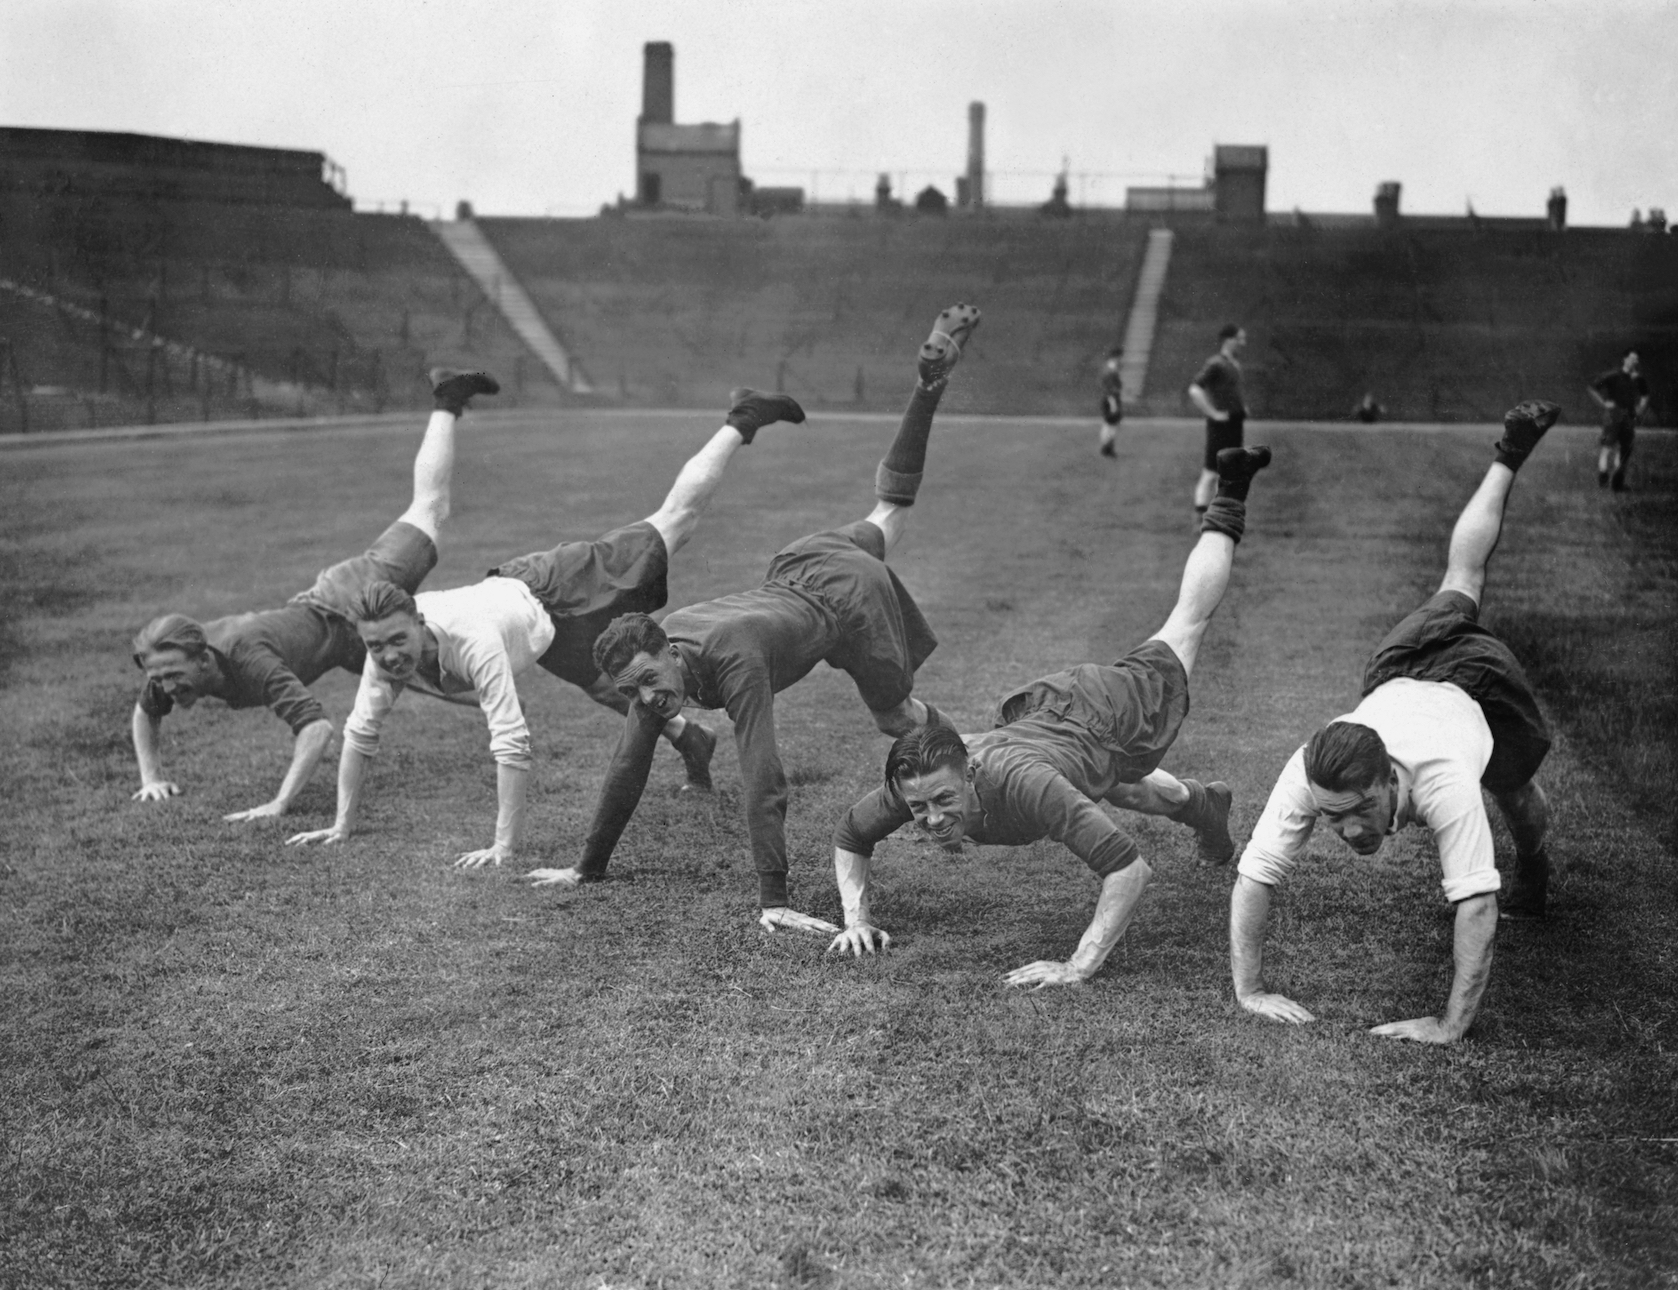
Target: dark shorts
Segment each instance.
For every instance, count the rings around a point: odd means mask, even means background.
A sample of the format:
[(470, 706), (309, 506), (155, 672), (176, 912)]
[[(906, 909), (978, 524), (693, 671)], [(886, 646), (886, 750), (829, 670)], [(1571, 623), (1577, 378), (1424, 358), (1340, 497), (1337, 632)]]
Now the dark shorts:
[(886, 563), (884, 534), (869, 521), (858, 521), (841, 528), (804, 537), (774, 556), (764, 582), (789, 585), (826, 606), (839, 622), (840, 641), (823, 661), (851, 676), (865, 705), (872, 711), (892, 710), (912, 693), (915, 672), (936, 647), (938, 640), (910, 594)]
[(1101, 405), (1101, 415), (1105, 425), (1116, 426), (1122, 422), (1123, 415), (1122, 402), (1118, 395), (1108, 394), (1103, 397)]
[(356, 603), (364, 590), (374, 581), (388, 581), (413, 594), (437, 562), (438, 554), (433, 539), (416, 527), (399, 519), (388, 527), (365, 553), (321, 570), (310, 589), (293, 597), (290, 603), (306, 605), (348, 620), (352, 619)]
[(1599, 442), (1601, 447), (1618, 447), (1623, 456), (1629, 456), (1635, 436), (1636, 417), (1630, 410), (1618, 407), (1605, 410)]
[(608, 532), (596, 540), (563, 543), (550, 550), (530, 554), (502, 563), (488, 575), (515, 578), (525, 583), (553, 621), (556, 631), (554, 642), (538, 661), (540, 667), (582, 688), (589, 689), (601, 675), (593, 660), (594, 641), (614, 618), (630, 612), (652, 613), (667, 604), (668, 555), (662, 536), (650, 522), (642, 521)]
[(1223, 449), (1244, 446), (1244, 413), (1232, 413), (1226, 421), (1206, 420), (1206, 438), (1203, 465), (1206, 470), (1217, 471), (1217, 453)]
[(1110, 665), (1083, 664), (1032, 682), (1006, 695), (999, 705), (995, 726), (1008, 726), (1032, 715), (1045, 714), (1088, 730), (1102, 747), (1113, 754), (1116, 778), (1119, 783), (1134, 783), (1156, 770), (1174, 741), (1190, 709), (1188, 675), (1174, 650), (1165, 641), (1154, 639), (1143, 643)]
[(1478, 611), (1472, 599), (1458, 591), (1440, 591), (1394, 627), (1371, 656), (1363, 678), (1362, 695), (1395, 678), (1452, 683), (1466, 692), (1480, 707), (1494, 738), (1493, 753), (1482, 776), (1482, 784), (1493, 793), (1505, 793), (1530, 782), (1551, 746), (1549, 733), (1527, 678), (1509, 648), (1478, 622)]

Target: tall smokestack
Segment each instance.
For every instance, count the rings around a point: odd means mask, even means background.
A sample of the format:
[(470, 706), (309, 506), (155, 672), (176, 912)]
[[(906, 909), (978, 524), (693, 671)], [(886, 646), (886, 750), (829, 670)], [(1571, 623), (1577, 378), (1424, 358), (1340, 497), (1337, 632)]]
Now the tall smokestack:
[(674, 119), (673, 46), (670, 42), (649, 42), (644, 45), (644, 71), (642, 123), (672, 123)]
[(985, 205), (984, 177), (985, 166), (984, 143), (985, 106), (982, 102), (971, 102), (969, 108), (969, 136), (967, 170), (968, 189), (972, 207), (981, 208)]

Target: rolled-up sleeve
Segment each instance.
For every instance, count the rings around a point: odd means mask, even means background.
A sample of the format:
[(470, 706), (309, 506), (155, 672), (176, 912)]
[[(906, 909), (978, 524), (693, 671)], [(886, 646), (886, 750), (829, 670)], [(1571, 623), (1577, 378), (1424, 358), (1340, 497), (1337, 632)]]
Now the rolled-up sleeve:
[(1304, 769), (1304, 749), (1302, 745), (1288, 761), (1276, 783), (1239, 862), (1238, 873), (1269, 886), (1275, 886), (1290, 871), (1307, 844), (1315, 826), (1317, 812)]
[(896, 796), (882, 787), (875, 789), (850, 807), (842, 818), (835, 832), (834, 843), (836, 848), (862, 857), (872, 857), (876, 845), (913, 819), (912, 815)]
[(1416, 785), (1416, 809), (1433, 833), (1442, 868), (1442, 885), (1445, 898), (1452, 903), (1501, 890), (1501, 877), (1496, 867), (1493, 838), (1478, 782), (1453, 776), (1443, 781)]
[(394, 704), (401, 688), (379, 671), (373, 658), (369, 655), (365, 662), (354, 706), (344, 726), (343, 737), (345, 745), (365, 757), (371, 758), (377, 754), (383, 720)]
[(532, 766), (531, 741), (528, 726), (522, 712), (511, 662), (498, 637), (469, 639), (461, 643), (461, 662), (468, 671), (489, 728), (490, 750), (496, 763), (527, 770)]

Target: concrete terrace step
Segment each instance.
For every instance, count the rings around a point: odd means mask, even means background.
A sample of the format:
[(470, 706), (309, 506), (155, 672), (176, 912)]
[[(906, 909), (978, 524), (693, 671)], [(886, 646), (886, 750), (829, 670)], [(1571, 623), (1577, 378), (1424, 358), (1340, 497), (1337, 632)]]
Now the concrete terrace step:
[(1124, 351), (1120, 369), (1126, 403), (1138, 403), (1143, 398), (1156, 329), (1159, 301), (1163, 292), (1172, 251), (1173, 231), (1167, 228), (1157, 228), (1150, 231), (1125, 332)]
[(575, 357), (561, 344), (529, 296), (472, 220), (450, 222), (438, 221), (430, 224), (437, 237), (479, 286), (517, 334), (541, 360), (560, 385), (574, 393), (585, 394), (594, 392)]

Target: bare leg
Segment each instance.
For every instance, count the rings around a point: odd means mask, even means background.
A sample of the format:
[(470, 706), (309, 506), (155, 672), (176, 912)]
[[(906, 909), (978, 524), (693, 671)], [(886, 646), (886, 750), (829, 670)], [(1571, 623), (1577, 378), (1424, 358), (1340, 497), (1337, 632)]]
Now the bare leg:
[(1136, 783), (1119, 785), (1106, 795), (1106, 801), (1121, 808), (1148, 815), (1163, 816), (1185, 824), (1195, 831), (1198, 856), (1202, 864), (1223, 865), (1234, 857), (1235, 845), (1229, 831), (1229, 819), (1233, 797), (1228, 785), (1221, 782), (1206, 784), (1193, 780), (1179, 780), (1165, 771), (1157, 769)]
[(413, 494), (411, 504), (399, 519), (423, 531), (435, 544), (440, 528), (450, 515), (450, 494), (455, 455), (455, 433), (458, 417), (439, 408), (431, 413), (413, 468)]
[(1487, 565), (1500, 537), (1504, 511), (1516, 473), (1506, 465), (1494, 463), (1456, 522), (1450, 540), (1447, 569), (1439, 590), (1462, 592), (1479, 605), (1484, 589)]
[(1162, 640), (1170, 646), (1182, 663), (1186, 674), (1192, 674), (1199, 647), (1208, 625), (1228, 586), (1236, 543), (1226, 534), (1208, 530), (1202, 532), (1186, 563), (1177, 602), (1163, 627), (1151, 639)]
[(726, 424), (718, 430), (704, 447), (684, 464), (660, 509), (647, 519), (659, 532), (665, 543), (667, 554), (673, 555), (687, 542), (721, 482), (732, 456), (746, 440), (739, 429)]
[(1186, 784), (1163, 770), (1156, 770), (1137, 783), (1119, 785), (1107, 795), (1106, 800), (1117, 807), (1147, 815), (1170, 816), (1180, 810), (1190, 799), (1190, 790)]

